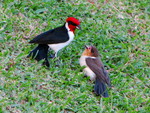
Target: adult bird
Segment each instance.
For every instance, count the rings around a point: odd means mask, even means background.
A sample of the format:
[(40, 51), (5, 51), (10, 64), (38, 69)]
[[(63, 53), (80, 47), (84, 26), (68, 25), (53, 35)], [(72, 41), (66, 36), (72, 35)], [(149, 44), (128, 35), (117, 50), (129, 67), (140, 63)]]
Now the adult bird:
[(104, 66), (102, 62), (99, 57), (99, 53), (96, 47), (92, 46), (84, 46), (86, 47), (84, 51), (81, 56), (79, 61), (81, 66), (85, 66), (85, 68), (83, 70), (85, 74), (85, 76), (89, 76), (90, 78), (90, 80), (95, 81), (94, 91), (96, 94), (97, 95), (102, 95), (103, 97), (107, 97), (109, 96), (108, 93), (106, 85), (106, 83), (109, 87), (110, 85), (110, 80), (107, 72), (104, 68)]
[(64, 25), (51, 30), (45, 32), (40, 34), (40, 35), (37, 36), (28, 43), (32, 43), (37, 44), (39, 45), (29, 53), (28, 57), (30, 57), (30, 56), (38, 61), (42, 60), (43, 58), (44, 60), (44, 64), (49, 67), (49, 64), (47, 56), (49, 47), (55, 52), (55, 56), (54, 54), (53, 57), (57, 57), (57, 54), (59, 50), (60, 50), (69, 44), (74, 38), (74, 34), (76, 29), (80, 29), (80, 21), (77, 19), (73, 17), (68, 17), (66, 20), (65, 24)]

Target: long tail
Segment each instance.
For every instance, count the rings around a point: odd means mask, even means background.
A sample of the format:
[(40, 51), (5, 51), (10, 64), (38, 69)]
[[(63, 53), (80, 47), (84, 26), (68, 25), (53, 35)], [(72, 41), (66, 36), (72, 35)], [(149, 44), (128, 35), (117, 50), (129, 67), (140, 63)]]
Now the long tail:
[(30, 57), (38, 61), (43, 60), (44, 60), (43, 65), (46, 65), (48, 68), (50, 65), (48, 59), (48, 52), (49, 46), (45, 44), (39, 44), (36, 48), (31, 51), (27, 57)]
[(98, 95), (102, 95), (104, 97), (109, 97), (106, 85), (97, 78), (96, 79), (94, 88), (94, 92)]

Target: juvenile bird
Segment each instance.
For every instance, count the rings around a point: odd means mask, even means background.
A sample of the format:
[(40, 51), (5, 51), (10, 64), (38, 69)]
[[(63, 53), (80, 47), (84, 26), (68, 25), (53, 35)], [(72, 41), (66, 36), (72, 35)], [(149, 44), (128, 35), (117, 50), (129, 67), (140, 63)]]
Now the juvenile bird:
[(94, 91), (96, 94), (97, 95), (102, 95), (104, 97), (109, 97), (106, 85), (106, 83), (109, 87), (110, 85), (110, 80), (107, 72), (104, 68), (104, 66), (102, 62), (99, 57), (99, 53), (96, 47), (92, 46), (85, 46), (85, 49), (81, 56), (79, 61), (81, 66), (85, 66), (85, 68), (83, 70), (85, 74), (85, 76), (89, 76), (90, 78), (90, 80), (95, 81)]
[(37, 61), (41, 61), (39, 60), (45, 59), (45, 63), (43, 64), (49, 65), (49, 61), (48, 63), (47, 60), (48, 62), (47, 57), (49, 47), (55, 52), (55, 56), (54, 54), (53, 57), (57, 57), (57, 55), (58, 51), (66, 46), (74, 39), (74, 35), (75, 29), (80, 29), (80, 21), (77, 19), (73, 17), (68, 17), (66, 20), (65, 24), (64, 25), (51, 30), (45, 32), (37, 36), (32, 40), (28, 43), (34, 43), (39, 45), (36, 48), (31, 51), (27, 57), (31, 57), (37, 60)]

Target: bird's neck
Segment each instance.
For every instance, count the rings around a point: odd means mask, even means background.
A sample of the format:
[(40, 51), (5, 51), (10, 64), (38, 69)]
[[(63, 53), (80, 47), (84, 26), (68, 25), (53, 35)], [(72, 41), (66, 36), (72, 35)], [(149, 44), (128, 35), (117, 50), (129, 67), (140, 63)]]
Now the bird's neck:
[(70, 24), (70, 26), (66, 21), (65, 26), (68, 31), (72, 31), (74, 34), (76, 27)]

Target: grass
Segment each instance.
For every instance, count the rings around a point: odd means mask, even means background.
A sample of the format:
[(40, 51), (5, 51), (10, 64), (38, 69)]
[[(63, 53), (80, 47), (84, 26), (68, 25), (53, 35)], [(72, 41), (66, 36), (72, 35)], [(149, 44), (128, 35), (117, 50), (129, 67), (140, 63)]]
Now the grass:
[[(96, 1), (88, 0), (67, 0), (69, 1), (61, 0), (28, 0), (24, 1), (18, 0), (1, 0), (0, 5), (0, 59), (1, 63), (0, 68), (0, 112), (5, 113), (9, 112), (18, 113), (24, 112), (29, 113), (35, 112), (39, 113), (44, 112), (55, 112), (53, 113), (62, 112), (79, 112), (122, 113), (130, 112), (128, 113), (146, 113), (150, 112), (150, 100), (149, 96), (150, 92), (149, 88), (150, 86), (150, 31), (150, 4), (149, 0), (117, 0), (94, 0)], [(50, 70), (41, 66), (41, 63), (31, 59), (27, 59), (26, 57), (30, 50), (34, 48), (36, 45), (28, 43), (33, 37), (45, 31), (59, 26), (63, 24), (65, 19), (70, 16), (76, 17), (81, 20), (81, 24), (82, 30), (77, 30), (75, 40), (68, 46), (59, 52), (59, 62), (55, 59), (49, 59), (51, 64)], [(84, 45), (95, 45), (101, 53), (103, 62), (109, 72), (113, 88), (109, 90), (110, 98), (101, 98), (96, 96), (92, 92), (94, 84), (89, 81), (88, 78), (83, 78), (83, 74), (82, 69), (79, 64), (79, 57), (84, 49)]]

